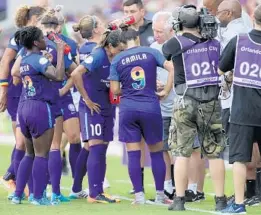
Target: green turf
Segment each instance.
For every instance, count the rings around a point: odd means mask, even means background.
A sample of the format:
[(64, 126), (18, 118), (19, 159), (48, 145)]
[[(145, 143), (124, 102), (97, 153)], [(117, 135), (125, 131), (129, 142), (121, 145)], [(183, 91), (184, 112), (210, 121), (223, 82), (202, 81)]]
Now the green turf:
[[(187, 211), (185, 212), (169, 212), (166, 207), (146, 205), (142, 206), (132, 206), (129, 201), (123, 201), (118, 204), (109, 205), (97, 204), (89, 204), (84, 200), (75, 200), (70, 203), (62, 204), (58, 206), (42, 207), (33, 206), (24, 201), (24, 204), (20, 205), (12, 205), (6, 198), (8, 193), (0, 186), (0, 215), (53, 215), (82, 215), (80, 214), (115, 215), (119, 214), (124, 215), (137, 215), (141, 214), (148, 215), (161, 215), (164, 213), (172, 213), (177, 215), (184, 214), (188, 215), (209, 214), (209, 213)], [(128, 175), (127, 168), (121, 165), (121, 160), (117, 157), (108, 157), (108, 166), (107, 177), (109, 180), (112, 187), (107, 190), (109, 194), (125, 196), (125, 197), (132, 198), (132, 196), (127, 193), (131, 189), (131, 185), (123, 181), (128, 180)], [(9, 163), (10, 155), (12, 148), (9, 146), (0, 145), (0, 176), (4, 173)], [(154, 198), (154, 188), (149, 184), (153, 184), (152, 175), (150, 169), (145, 169), (146, 197), (149, 198)], [(188, 204), (189, 207), (205, 210), (212, 210), (214, 205), (213, 198), (207, 194), (207, 200), (203, 202), (199, 203)], [(231, 178), (231, 173), (228, 171), (226, 183), (226, 194), (229, 195), (233, 192), (233, 188)], [(62, 186), (68, 189), (71, 187), (71, 178), (69, 177), (63, 177), (62, 182)], [(261, 207), (256, 207), (252, 208), (248, 208), (248, 214), (258, 215), (261, 214)], [(213, 192), (211, 181), (207, 178), (205, 186), (205, 192), (209, 193)], [(67, 195), (70, 192), (67, 190), (62, 191)], [(85, 186), (87, 184), (85, 179)]]

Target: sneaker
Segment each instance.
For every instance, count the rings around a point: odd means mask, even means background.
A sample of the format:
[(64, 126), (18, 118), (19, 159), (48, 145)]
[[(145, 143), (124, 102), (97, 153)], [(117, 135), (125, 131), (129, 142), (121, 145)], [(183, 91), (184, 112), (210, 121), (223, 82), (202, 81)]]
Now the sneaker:
[(261, 201), (260, 197), (256, 196), (252, 196), (254, 197), (245, 200), (244, 203), (245, 206), (259, 206), (261, 202)]
[(153, 201), (157, 204), (160, 204), (169, 205), (173, 203), (173, 201), (168, 198), (164, 193), (165, 192), (157, 192), (155, 199), (155, 201)]
[(0, 177), (4, 180), (7, 181), (11, 180), (15, 181), (15, 175), (11, 174), (13, 173), (7, 172), (6, 172), (4, 176)]
[(194, 202), (200, 202), (205, 200), (205, 197), (204, 192), (198, 192), (197, 190), (197, 194), (195, 200), (194, 198)]
[(43, 197), (40, 199), (35, 199), (30, 203), (37, 206), (39, 206), (43, 205), (47, 206), (51, 205), (51, 203), (47, 198)]
[(116, 201), (116, 203), (119, 203), (120, 201), (120, 199), (117, 199), (113, 197), (107, 193), (106, 193), (101, 194), (105, 196), (105, 197)]
[(129, 191), (129, 194), (134, 195), (135, 194), (135, 190), (133, 189)]
[(22, 197), (19, 197), (17, 196), (15, 194), (11, 200), (12, 204), (21, 204), (22, 202)]
[(144, 192), (138, 192), (140, 193), (135, 193), (135, 199), (132, 203), (132, 205), (142, 205), (146, 203)]
[(71, 192), (69, 196), (70, 199), (84, 199), (88, 198), (88, 193), (83, 190), (84, 191), (81, 191), (77, 193)]
[(238, 204), (232, 203), (234, 204), (229, 205), (224, 209), (220, 212), (222, 213), (229, 214), (246, 214), (246, 212), (245, 205), (243, 204)]
[(31, 193), (28, 198), (28, 202), (30, 202), (30, 203), (34, 200), (34, 196), (33, 193)]
[(234, 203), (235, 201), (235, 195), (233, 195), (227, 198), (227, 204), (230, 205)]
[(221, 197), (217, 197), (215, 196), (216, 207), (215, 208), (216, 211), (220, 211), (224, 210), (227, 206), (227, 200), (226, 196)]
[(0, 179), (0, 184), (2, 184), (5, 188), (6, 189), (10, 192), (15, 192), (16, 186), (15, 181), (11, 179), (9, 180), (5, 180), (2, 176)]
[[(10, 201), (16, 196), (15, 193), (15, 192), (12, 193), (8, 195), (8, 200)], [(21, 199), (24, 200), (25, 200), (25, 195), (23, 192)]]
[(174, 197), (173, 203), (168, 207), (168, 210), (175, 211), (185, 211), (185, 201), (186, 203), (185, 197)]
[(61, 202), (70, 202), (70, 199), (65, 197), (66, 196), (61, 195), (63, 194), (58, 195), (54, 193), (52, 193), (51, 199), (51, 203), (52, 205), (56, 205), (60, 203)]
[(185, 198), (186, 202), (194, 202), (197, 197), (197, 193), (196, 195), (192, 190), (186, 190), (185, 193)]
[(96, 198), (92, 198), (89, 196), (88, 195), (87, 201), (90, 203), (101, 203), (105, 204), (112, 203), (116, 203), (115, 199), (111, 199), (102, 194), (99, 194)]
[(169, 193), (165, 190), (164, 189), (164, 193), (166, 197), (167, 195), (168, 199), (173, 200), (175, 193), (173, 189), (173, 193), (169, 194), (171, 193)]

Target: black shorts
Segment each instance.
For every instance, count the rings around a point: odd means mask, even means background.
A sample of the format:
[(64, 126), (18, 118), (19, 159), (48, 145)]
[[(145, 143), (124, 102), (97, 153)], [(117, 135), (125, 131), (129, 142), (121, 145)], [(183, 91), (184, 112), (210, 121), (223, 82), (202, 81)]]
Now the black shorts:
[(253, 146), (253, 145), (256, 141), (260, 150), (261, 148), (261, 127), (253, 126), (239, 125), (230, 123), (229, 134), (230, 147), (229, 148), (229, 163), (232, 164), (235, 162), (240, 162), (244, 163), (251, 162)]
[(229, 122), (230, 114), (230, 110), (228, 107), (227, 109), (223, 109), (222, 112), (222, 125), (224, 130), (227, 135), (228, 135), (229, 131)]

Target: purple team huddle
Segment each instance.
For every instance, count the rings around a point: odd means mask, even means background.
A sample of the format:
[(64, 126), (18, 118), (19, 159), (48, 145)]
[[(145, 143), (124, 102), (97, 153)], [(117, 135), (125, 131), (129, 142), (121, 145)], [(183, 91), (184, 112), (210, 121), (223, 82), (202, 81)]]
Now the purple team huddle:
[[(248, 33), (234, 37), (222, 53), (219, 39), (213, 38), (205, 38), (199, 28), (200, 17), (196, 7), (192, 5), (185, 5), (172, 14), (167, 12), (158, 12), (151, 21), (145, 19), (142, 0), (126, 0), (123, 5), (125, 15), (130, 16), (129, 11), (138, 10), (137, 14), (133, 14), (134, 23), (130, 24), (117, 20), (106, 27), (99, 17), (88, 15), (81, 18), (77, 24), (73, 25), (73, 30), (79, 33), (85, 41), (80, 47), (71, 39), (61, 34), (65, 21), (60, 6), (53, 9), (34, 6), (25, 6), (18, 9), (15, 21), (19, 30), (11, 37), (1, 62), (0, 79), (0, 111), (8, 111), (12, 120), (16, 144), (12, 154), (12, 162), (1, 182), (14, 191), (7, 198), (14, 204), (20, 204), (27, 198), (32, 205), (55, 205), (77, 199), (86, 198), (89, 203), (119, 203), (120, 199), (115, 198), (104, 191), (104, 186), (107, 166), (106, 159), (107, 149), (114, 136), (113, 130), (116, 116), (116, 108), (119, 108), (119, 141), (124, 142), (128, 159), (128, 170), (135, 197), (133, 204), (146, 204), (143, 180), (144, 154), (147, 149), (151, 159), (151, 168), (155, 183), (156, 194), (153, 203), (169, 205), (169, 210), (178, 211), (185, 211), (185, 202), (205, 200), (203, 186), (199, 187), (200, 180), (194, 182), (189, 171), (189, 159), (196, 158), (197, 171), (205, 165), (204, 156), (209, 160), (209, 167), (215, 189), (215, 210), (224, 213), (245, 213), (244, 185), (247, 177), (240, 180), (237, 174), (246, 172), (246, 163), (251, 162), (254, 142), (261, 144), (260, 128), (261, 115), (256, 114), (260, 107), (260, 99), (261, 78), (259, 65), (261, 49), (261, 6), (257, 7), (255, 14), (255, 29)], [(233, 101), (230, 108), (229, 131), (222, 128), (219, 94), (221, 82), (220, 76), (229, 71), (233, 71)], [(60, 184), (63, 171), (62, 146), (63, 132), (70, 144), (69, 157), (73, 181), (72, 189), (69, 197), (65, 197), (61, 192)], [(226, 198), (224, 189), (225, 177), (224, 154), (227, 136), (229, 139), (229, 162), (234, 165), (235, 197)], [(78, 107), (72, 98), (76, 91), (80, 96)], [(83, 189), (83, 179), (87, 172), (88, 190)], [(51, 198), (47, 197), (46, 191), (48, 183), (52, 188)], [(119, 104), (114, 104), (109, 96), (117, 96), (120, 100)], [(169, 153), (171, 146), (175, 160), (175, 168), (173, 168), (174, 159)], [(247, 198), (249, 204), (256, 195)], [(254, 112), (249, 112), (250, 107)], [(155, 41), (151, 39), (154, 35)]]

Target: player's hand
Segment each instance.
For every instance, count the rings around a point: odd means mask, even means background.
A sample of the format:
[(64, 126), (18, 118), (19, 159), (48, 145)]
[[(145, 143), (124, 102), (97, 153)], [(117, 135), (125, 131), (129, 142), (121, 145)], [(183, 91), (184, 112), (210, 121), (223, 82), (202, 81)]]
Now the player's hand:
[(7, 106), (7, 92), (6, 94), (5, 89), (1, 89), (0, 87), (0, 112), (4, 112), (6, 110)]
[(20, 82), (21, 84), (21, 79), (15, 76), (13, 76), (13, 83), (16, 87)]
[(65, 95), (64, 89), (62, 88), (60, 89), (59, 90), (59, 96), (61, 97)]
[(66, 49), (65, 48), (65, 44), (66, 45), (62, 40), (57, 41), (56, 39), (55, 42), (57, 45), (57, 49), (62, 50)]
[(164, 90), (164, 85), (161, 81), (157, 80), (157, 92)]
[(88, 99), (86, 100), (85, 101), (85, 102), (88, 107), (91, 111), (91, 115), (93, 115), (94, 111), (99, 114), (100, 114), (100, 105), (91, 101), (92, 100)]
[(161, 100), (167, 99), (165, 98), (167, 97), (169, 93), (167, 91), (163, 90), (159, 92), (156, 92), (156, 94), (159, 98)]

